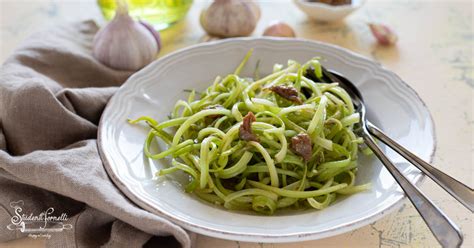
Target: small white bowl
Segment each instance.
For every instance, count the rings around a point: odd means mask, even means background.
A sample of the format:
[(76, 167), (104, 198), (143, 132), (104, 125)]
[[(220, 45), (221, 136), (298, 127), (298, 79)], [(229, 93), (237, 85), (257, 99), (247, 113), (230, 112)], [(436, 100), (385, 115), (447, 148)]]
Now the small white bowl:
[(366, 0), (353, 0), (351, 4), (341, 5), (335, 6), (323, 3), (317, 2), (310, 2), (306, 0), (294, 0), (294, 2), (300, 10), (306, 13), (308, 17), (315, 20), (327, 22), (332, 22), (340, 20), (344, 18), (351, 13), (359, 8), (364, 4)]

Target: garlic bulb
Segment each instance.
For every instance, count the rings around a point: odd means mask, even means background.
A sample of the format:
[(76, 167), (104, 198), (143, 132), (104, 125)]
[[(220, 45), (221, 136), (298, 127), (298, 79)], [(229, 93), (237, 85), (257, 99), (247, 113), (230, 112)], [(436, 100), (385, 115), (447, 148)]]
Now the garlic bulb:
[(150, 25), (143, 22), (136, 22), (129, 16), (127, 6), (121, 1), (117, 1), (117, 10), (114, 18), (95, 35), (93, 42), (93, 56), (102, 63), (112, 68), (122, 70), (131, 70), (135, 71), (140, 69), (154, 60), (160, 49), (160, 41), (159, 34)]
[(296, 37), (294, 30), (287, 24), (279, 21), (274, 21), (266, 28), (263, 34), (263, 36), (267, 36), (286, 37)]
[(260, 17), (260, 8), (253, 0), (215, 0), (209, 7), (201, 12), (200, 22), (205, 31), (212, 36), (227, 37), (248, 36), (253, 32)]

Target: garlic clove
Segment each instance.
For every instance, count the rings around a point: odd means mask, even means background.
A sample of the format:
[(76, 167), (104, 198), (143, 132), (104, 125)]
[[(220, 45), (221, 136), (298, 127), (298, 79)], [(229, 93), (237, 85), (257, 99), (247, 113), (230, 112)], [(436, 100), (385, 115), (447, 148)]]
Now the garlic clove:
[(260, 17), (260, 8), (253, 0), (215, 0), (208, 8), (203, 10), (201, 13), (200, 19), (201, 25), (209, 35), (223, 37), (229, 37), (248, 36), (253, 32)]
[(381, 24), (369, 23), (369, 28), (379, 44), (386, 46), (393, 45), (397, 42), (398, 38), (398, 36), (387, 26)]
[(279, 21), (273, 21), (264, 31), (263, 36), (267, 36), (284, 37), (296, 37), (294, 30), (287, 24), (283, 22)]
[(129, 15), (126, 5), (118, 1), (118, 6), (115, 17), (95, 35), (93, 42), (93, 56), (102, 63), (114, 69), (135, 71), (142, 68), (154, 60), (160, 48), (159, 37), (156, 31), (152, 32), (147, 26), (133, 20)]

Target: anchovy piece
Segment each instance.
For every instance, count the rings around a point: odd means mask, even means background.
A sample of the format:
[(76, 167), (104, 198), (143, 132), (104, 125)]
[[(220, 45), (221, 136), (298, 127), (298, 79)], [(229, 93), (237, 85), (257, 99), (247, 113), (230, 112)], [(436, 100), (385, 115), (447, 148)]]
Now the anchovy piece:
[(304, 161), (306, 161), (306, 162), (310, 160), (312, 155), (312, 143), (310, 138), (309, 135), (305, 134), (306, 133), (302, 133), (292, 137), (291, 142), (291, 147), (295, 152), (297, 154), (303, 157)]
[(243, 118), (243, 122), (240, 127), (239, 130), (239, 136), (242, 140), (249, 141), (253, 141), (257, 142), (259, 141), (258, 137), (254, 134), (253, 133), (251, 127), (252, 122), (256, 121), (256, 117), (255, 116), (252, 112), (248, 112), (248, 114)]
[(298, 95), (298, 91), (293, 87), (289, 86), (273, 86), (268, 89), (271, 90), (273, 92), (286, 99), (296, 103), (298, 104), (302, 104), (302, 100), (300, 99)]

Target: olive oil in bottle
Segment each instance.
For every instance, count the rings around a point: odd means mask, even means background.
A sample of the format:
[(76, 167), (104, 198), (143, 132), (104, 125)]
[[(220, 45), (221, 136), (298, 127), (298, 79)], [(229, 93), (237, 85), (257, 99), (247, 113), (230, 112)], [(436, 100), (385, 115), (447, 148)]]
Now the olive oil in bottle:
[(183, 18), (188, 11), (192, 3), (192, 0), (98, 0), (98, 4), (106, 20), (109, 20), (113, 18), (115, 14), (115, 10), (117, 5), (116, 1), (123, 1), (128, 4), (129, 13), (133, 18), (144, 20), (148, 22), (156, 28), (154, 29), (161, 30), (167, 28)]

